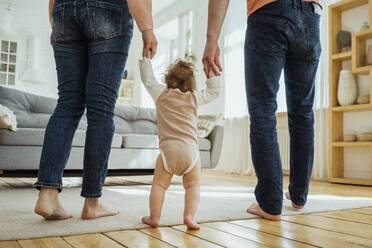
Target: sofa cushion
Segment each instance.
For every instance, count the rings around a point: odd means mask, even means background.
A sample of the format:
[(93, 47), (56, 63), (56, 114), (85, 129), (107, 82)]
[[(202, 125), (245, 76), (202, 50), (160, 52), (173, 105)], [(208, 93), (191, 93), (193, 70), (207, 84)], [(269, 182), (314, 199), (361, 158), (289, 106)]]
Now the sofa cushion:
[[(57, 99), (36, 95), (10, 88), (0, 86), (0, 103), (13, 111), (16, 116), (19, 128), (46, 128), (49, 119), (52, 114), (57, 103)], [(114, 121), (116, 128), (114, 133), (123, 134), (133, 133), (144, 134), (157, 134), (157, 127), (156, 110), (154, 109), (129, 106), (121, 104), (116, 104), (115, 111)], [(86, 130), (87, 126), (87, 121), (86, 114), (84, 114), (81, 119), (78, 126), (77, 130)]]
[[(0, 145), (13, 146), (42, 146), (43, 144), (45, 129), (29, 128), (19, 128), (17, 132), (13, 132), (6, 130), (0, 129)], [(84, 147), (85, 143), (85, 137), (86, 132), (81, 130), (77, 130), (74, 137), (72, 145), (74, 147)], [(111, 147), (116, 148), (120, 148), (122, 143), (122, 139), (120, 135), (114, 133), (113, 141)]]
[[(158, 143), (158, 136), (156, 135), (150, 135), (130, 134), (124, 134), (126, 135), (122, 135), (123, 141), (123, 148), (142, 149), (157, 149), (159, 148)], [(204, 138), (199, 138), (199, 150), (204, 151), (209, 151), (211, 148), (211, 144), (209, 140)]]

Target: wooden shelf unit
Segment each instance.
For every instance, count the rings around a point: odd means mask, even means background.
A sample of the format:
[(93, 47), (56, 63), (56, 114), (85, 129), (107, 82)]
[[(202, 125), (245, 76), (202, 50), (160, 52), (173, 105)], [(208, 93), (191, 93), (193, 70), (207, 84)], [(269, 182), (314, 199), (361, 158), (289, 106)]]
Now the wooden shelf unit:
[(337, 54), (333, 54), (332, 56), (332, 60), (335, 61), (341, 60), (339, 61), (351, 60), (352, 55), (351, 51), (347, 51), (349, 52), (342, 52)]
[[(372, 65), (365, 65), (364, 59), (362, 55), (366, 53), (366, 39), (372, 39), (372, 0), (345, 0), (329, 6), (329, 96), (330, 105), (329, 112), (329, 170), (330, 174), (329, 181), (336, 183), (363, 185), (372, 186), (372, 142), (343, 142), (343, 133), (344, 129), (343, 120), (343, 116), (345, 112), (367, 111), (372, 111)], [(339, 73), (342, 69), (342, 63), (349, 60), (352, 62), (352, 74), (369, 74), (370, 80), (370, 94), (371, 98), (369, 104), (358, 104), (347, 106), (338, 106), (337, 93)], [(352, 34), (352, 50), (347, 52), (342, 52), (340, 47), (336, 40), (338, 32), (341, 31), (342, 25), (341, 21), (342, 12), (354, 8), (368, 4), (370, 29), (360, 32)], [(357, 148), (362, 147), (370, 149), (371, 164), (370, 167), (370, 178), (366, 180), (364, 179), (353, 179), (344, 177), (344, 148), (353, 147)]]
[(372, 147), (372, 142), (333, 142), (333, 147)]

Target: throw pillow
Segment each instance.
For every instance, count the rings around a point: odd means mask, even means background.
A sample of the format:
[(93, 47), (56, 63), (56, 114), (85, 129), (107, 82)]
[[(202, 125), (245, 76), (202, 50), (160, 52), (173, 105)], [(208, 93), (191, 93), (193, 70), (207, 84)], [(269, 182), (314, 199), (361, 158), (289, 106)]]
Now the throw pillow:
[(198, 137), (202, 138), (206, 138), (212, 131), (216, 123), (221, 119), (222, 115), (221, 114), (219, 115), (202, 115), (198, 116), (198, 121), (197, 125), (198, 131)]
[(8, 108), (7, 107), (0, 104), (0, 128), (3, 129), (8, 129), (12, 131), (16, 131), (17, 129), (17, 122), (16, 117), (12, 111)]

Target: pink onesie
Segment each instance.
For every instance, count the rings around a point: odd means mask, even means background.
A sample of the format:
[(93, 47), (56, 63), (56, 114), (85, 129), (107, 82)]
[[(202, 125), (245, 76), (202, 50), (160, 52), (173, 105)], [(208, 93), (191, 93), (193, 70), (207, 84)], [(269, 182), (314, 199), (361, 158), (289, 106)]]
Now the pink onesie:
[(165, 88), (163, 92), (159, 97), (156, 103), (158, 126), (159, 146), (165, 169), (172, 174), (179, 175), (187, 174), (195, 166), (199, 159), (199, 154), (197, 134), (197, 103), (195, 95), (190, 92), (182, 92), (178, 89), (171, 89)]
[(199, 160), (199, 154), (197, 132), (197, 109), (199, 105), (208, 103), (215, 99), (219, 94), (221, 85), (221, 77), (214, 77), (207, 80), (207, 89), (191, 92), (183, 92), (178, 89), (169, 89), (164, 85), (157, 82), (154, 76), (151, 62), (148, 58), (144, 58), (141, 65), (141, 78), (143, 83), (155, 102), (157, 111), (158, 127), (159, 147), (165, 170), (172, 174), (178, 175), (182, 175), (186, 174), (192, 170)]

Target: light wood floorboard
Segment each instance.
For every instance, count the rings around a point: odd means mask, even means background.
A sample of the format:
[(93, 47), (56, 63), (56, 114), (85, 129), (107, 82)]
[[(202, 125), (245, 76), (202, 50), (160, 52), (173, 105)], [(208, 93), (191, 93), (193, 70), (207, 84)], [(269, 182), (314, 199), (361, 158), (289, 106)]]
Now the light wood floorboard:
[(117, 242), (100, 233), (95, 233), (97, 234), (90, 234), (76, 235), (63, 237), (63, 239), (73, 247), (78, 248), (76, 247), (83, 248), (108, 248), (106, 247), (115, 248), (119, 248), (126, 247), (121, 245)]
[(160, 240), (143, 232), (136, 230), (126, 230), (124, 231), (118, 231), (105, 233), (107, 236), (121, 244), (127, 247), (143, 247), (162, 248), (166, 248), (175, 247)]
[[(81, 247), (86, 248), (147, 247), (163, 248), (174, 247), (283, 247), (333, 247), (337, 248), (344, 247), (372, 247), (372, 207), (366, 208), (344, 210), (292, 216), (283, 216), (283, 220), (279, 222), (274, 222), (258, 219), (221, 222), (202, 223), (199, 231), (188, 231), (184, 225), (178, 226), (140, 229), (136, 230), (120, 230), (112, 232), (34, 239), (11, 241), (0, 241), (0, 248), (31, 248), (35, 247), (46, 248), (56, 248), (63, 247), (74, 248)], [(372, 198), (372, 187), (357, 186), (334, 184), (323, 182), (312, 181), (310, 187), (310, 194), (323, 194), (339, 196), (366, 197)], [(201, 185), (242, 185), (253, 187), (257, 181), (255, 177), (202, 170)], [(122, 185), (128, 185), (151, 184), (152, 176), (127, 176), (123, 177), (108, 177), (105, 186)], [(36, 178), (14, 178), (0, 177), (0, 190), (5, 190), (21, 188), (31, 188)], [(81, 186), (81, 178), (69, 178), (65, 180), (67, 187)], [(172, 184), (181, 184), (181, 179), (176, 177), (172, 180)], [(288, 187), (289, 178), (284, 176), (284, 188)]]
[(304, 243), (298, 242), (293, 240), (274, 235), (252, 229), (249, 229), (242, 226), (236, 225), (226, 222), (213, 222), (202, 224), (202, 227), (206, 226), (225, 232), (241, 237), (246, 238), (271, 247), (293, 247), (304, 248), (315, 247)]
[(250, 247), (254, 248), (269, 247), (254, 241), (237, 236), (229, 233), (223, 232), (219, 230), (211, 228), (207, 226), (203, 226), (200, 230), (188, 230), (186, 226), (182, 225), (183, 226), (175, 226), (171, 228), (173, 228), (181, 231), (186, 233), (200, 238), (220, 245), (226, 247), (230, 247), (243, 248)]
[(69, 245), (66, 241), (59, 237), (53, 237), (51, 238), (29, 239), (25, 240), (19, 240), (18, 242), (21, 246), (23, 248), (46, 248), (50, 247), (61, 248), (69, 248), (73, 247)]
[(302, 242), (310, 245), (322, 247), (338, 248), (343, 247), (372, 247), (372, 240), (370, 239), (349, 235), (317, 228), (289, 222), (283, 221), (274, 222), (261, 219), (254, 219), (252, 220), (248, 220), (232, 221), (231, 223), (244, 226), (249, 228), (294, 240)]
[(372, 208), (363, 208), (359, 209), (354, 209), (344, 210), (346, 211), (358, 213), (369, 215), (372, 215)]
[(16, 242), (18, 241), (0, 241), (0, 248), (18, 248), (22, 247)]

